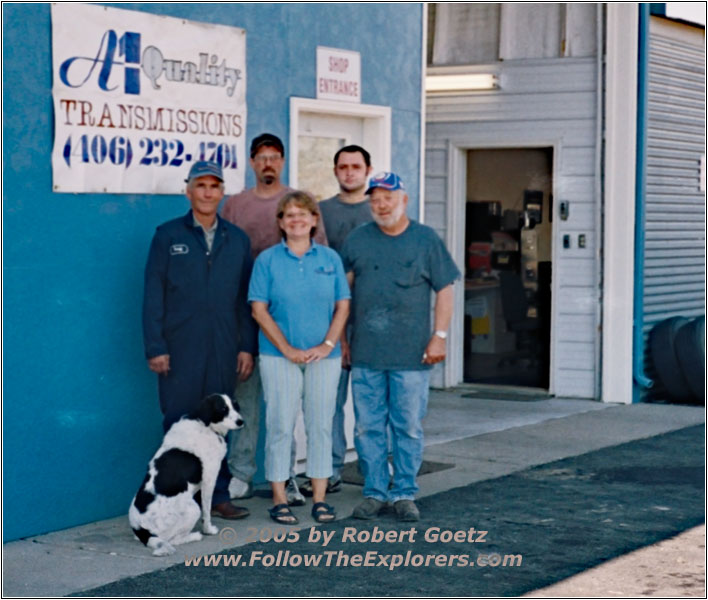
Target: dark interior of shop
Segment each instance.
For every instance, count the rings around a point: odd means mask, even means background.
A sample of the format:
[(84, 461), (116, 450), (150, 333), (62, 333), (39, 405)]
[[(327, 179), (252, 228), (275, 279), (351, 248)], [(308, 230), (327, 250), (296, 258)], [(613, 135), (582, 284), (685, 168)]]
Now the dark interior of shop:
[(553, 157), (551, 148), (470, 150), (468, 154), (468, 181), (465, 228), (466, 260), (465, 269), (464, 382), (529, 387), (547, 389), (549, 384), (551, 302), (552, 172)]

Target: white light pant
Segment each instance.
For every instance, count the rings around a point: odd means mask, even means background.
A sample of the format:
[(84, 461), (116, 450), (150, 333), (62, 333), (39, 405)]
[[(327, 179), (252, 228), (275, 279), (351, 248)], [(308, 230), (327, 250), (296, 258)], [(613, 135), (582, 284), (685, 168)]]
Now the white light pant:
[(341, 357), (326, 359), (303, 365), (294, 363), (283, 357), (260, 355), (259, 360), (266, 410), (266, 429), (265, 472), (267, 481), (286, 481), (290, 475), (291, 451), (294, 424), (299, 410), (302, 405), (307, 442), (306, 476), (310, 478), (329, 478), (332, 474), (332, 426), (341, 367)]

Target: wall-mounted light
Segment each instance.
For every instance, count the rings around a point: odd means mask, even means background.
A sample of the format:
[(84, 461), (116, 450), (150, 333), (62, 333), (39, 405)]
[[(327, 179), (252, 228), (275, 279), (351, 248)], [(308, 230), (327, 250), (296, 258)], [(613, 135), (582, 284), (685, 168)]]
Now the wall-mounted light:
[(426, 75), (426, 93), (438, 94), (461, 93), (476, 91), (497, 89), (499, 87), (497, 75), (492, 74), (466, 74)]

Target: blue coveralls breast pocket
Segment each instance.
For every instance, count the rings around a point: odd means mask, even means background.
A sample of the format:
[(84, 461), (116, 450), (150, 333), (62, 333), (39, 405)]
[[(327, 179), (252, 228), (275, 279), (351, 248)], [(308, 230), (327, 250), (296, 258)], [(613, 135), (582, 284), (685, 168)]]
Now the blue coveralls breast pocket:
[(165, 334), (169, 336), (179, 330), (194, 315), (198, 308), (199, 301), (194, 293), (195, 286), (204, 287), (205, 283), (203, 273), (204, 268), (202, 263), (203, 259), (194, 246), (176, 241), (169, 248), (168, 262), (166, 271), (165, 294), (165, 312), (164, 319)]
[[(201, 284), (199, 258), (196, 254), (195, 249), (185, 252), (170, 252), (169, 261), (166, 275), (167, 279), (167, 293), (175, 292), (186, 287), (191, 287), (197, 284)], [(183, 244), (173, 244), (171, 249), (177, 246), (187, 246)]]

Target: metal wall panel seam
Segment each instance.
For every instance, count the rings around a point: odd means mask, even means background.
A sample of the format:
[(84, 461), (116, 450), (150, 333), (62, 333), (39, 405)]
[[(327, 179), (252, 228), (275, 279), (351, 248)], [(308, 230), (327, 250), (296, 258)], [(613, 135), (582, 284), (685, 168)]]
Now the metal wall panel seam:
[(598, 242), (595, 246), (595, 257), (594, 272), (597, 300), (595, 304), (595, 320), (597, 324), (597, 341), (594, 345), (595, 385), (595, 398), (600, 399), (602, 394), (602, 362), (603, 340), (602, 332), (603, 322), (602, 318), (603, 286), (603, 246), (601, 241), (604, 237), (602, 212), (604, 207), (602, 164), (604, 160), (604, 74), (603, 70), (604, 64), (604, 4), (598, 3), (596, 9), (596, 28), (597, 36), (595, 84), (596, 88), (595, 143), (594, 147), (595, 155), (594, 167), (595, 171), (595, 198), (596, 202), (595, 211), (594, 230), (597, 236)]
[(640, 3), (638, 7), (639, 13), (638, 69), (637, 84), (637, 149), (635, 211), (635, 269), (634, 292), (633, 355), (633, 402), (638, 402), (640, 398), (640, 388), (651, 388), (654, 382), (647, 377), (644, 371), (644, 342), (642, 333), (644, 298), (644, 228), (648, 112), (648, 89), (649, 33), (649, 4)]

